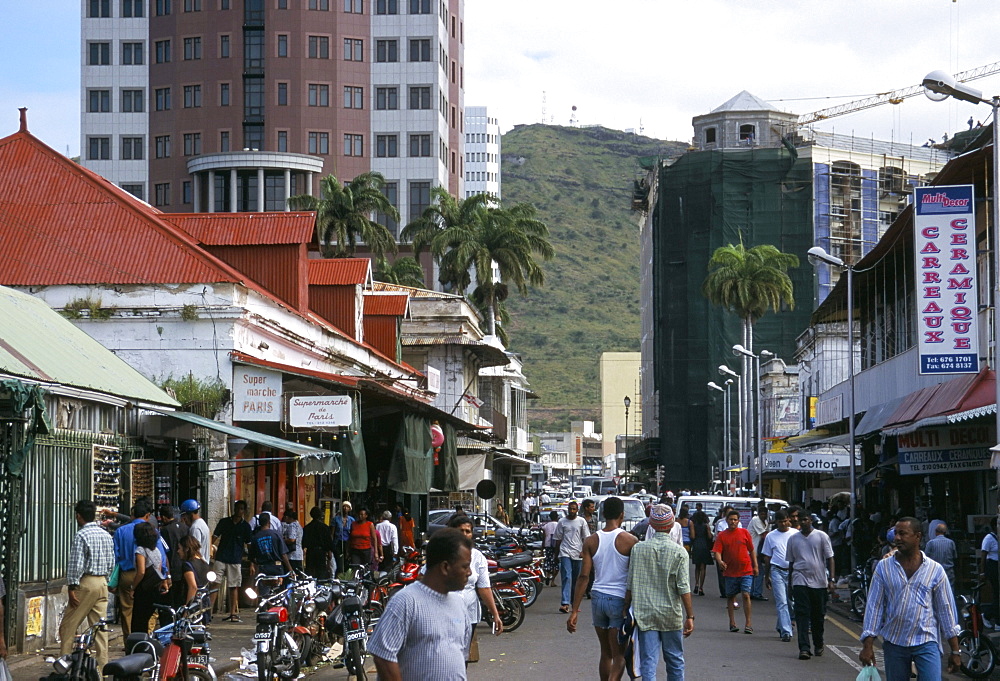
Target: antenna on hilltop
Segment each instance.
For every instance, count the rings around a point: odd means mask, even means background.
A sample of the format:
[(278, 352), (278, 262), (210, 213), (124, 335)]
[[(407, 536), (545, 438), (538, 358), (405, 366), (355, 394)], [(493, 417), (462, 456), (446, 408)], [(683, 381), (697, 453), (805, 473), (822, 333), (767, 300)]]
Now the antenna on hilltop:
[(640, 117), (639, 126), (639, 133), (640, 135), (644, 133), (644, 126), (642, 122), (642, 120)]
[(542, 91), (541, 112), (541, 123), (544, 124), (546, 123), (547, 109), (547, 98), (546, 91)]
[(571, 108), (571, 115), (569, 121), (569, 126), (576, 126), (578, 122), (577, 116), (576, 111), (577, 113), (577, 106), (573, 105)]

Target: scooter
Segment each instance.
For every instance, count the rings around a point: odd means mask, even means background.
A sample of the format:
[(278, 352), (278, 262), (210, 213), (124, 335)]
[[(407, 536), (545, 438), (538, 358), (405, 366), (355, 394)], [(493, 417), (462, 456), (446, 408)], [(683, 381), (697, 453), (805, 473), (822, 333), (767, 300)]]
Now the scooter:
[(41, 681), (100, 681), (105, 677), (109, 677), (114, 681), (140, 681), (155, 671), (157, 659), (154, 652), (137, 652), (109, 662), (98, 673), (97, 660), (93, 657), (91, 649), (97, 634), (106, 630), (107, 620), (99, 620), (84, 632), (75, 637), (72, 652), (56, 659), (53, 665), (55, 671)]
[(997, 661), (997, 650), (985, 632), (983, 620), (980, 608), (979, 595), (984, 583), (980, 582), (973, 586), (971, 597), (961, 596), (960, 610), (962, 617), (963, 630), (959, 634), (959, 644), (962, 672), (972, 678), (988, 678), (992, 673)]

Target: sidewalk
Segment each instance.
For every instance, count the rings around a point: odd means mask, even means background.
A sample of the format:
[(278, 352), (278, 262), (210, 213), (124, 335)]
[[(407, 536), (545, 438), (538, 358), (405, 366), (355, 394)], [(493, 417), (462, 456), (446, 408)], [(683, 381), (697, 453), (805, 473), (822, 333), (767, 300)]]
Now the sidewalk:
[[(240, 623), (222, 622), (218, 615), (210, 626), (212, 638), (210, 642), (212, 665), (219, 679), (239, 679), (252, 678), (256, 679), (256, 675), (250, 677), (239, 674), (242, 648), (253, 649), (254, 615), (253, 610), (244, 610), (241, 614), (244, 620)], [(8, 656), (8, 665), (14, 679), (28, 681), (43, 678), (53, 671), (51, 663), (44, 662), (47, 657), (59, 657), (59, 648), (51, 645), (40, 652)], [(114, 659), (123, 655), (121, 628), (117, 625), (109, 625), (109, 657)], [(328, 664), (311, 670), (313, 674), (322, 671), (323, 679), (348, 679), (346, 669), (333, 669)], [(373, 665), (371, 658), (368, 658), (369, 667)]]

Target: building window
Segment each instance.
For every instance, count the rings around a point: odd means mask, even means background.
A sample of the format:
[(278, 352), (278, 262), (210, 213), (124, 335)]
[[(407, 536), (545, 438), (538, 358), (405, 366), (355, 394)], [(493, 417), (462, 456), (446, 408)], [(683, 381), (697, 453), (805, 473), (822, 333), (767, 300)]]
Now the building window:
[(230, 58), (230, 35), (221, 35), (220, 38), (220, 58)]
[(716, 128), (712, 127), (704, 129), (704, 139), (706, 144), (716, 144)]
[(182, 204), (192, 204), (192, 181), (182, 181)]
[(230, 152), (230, 135), (229, 131), (221, 131), (220, 133), (220, 137), (219, 152)]
[[(281, 58), (286, 58), (288, 55), (288, 35), (282, 34), (277, 35), (277, 56)], [(310, 49), (312, 49), (312, 45), (310, 45)]]
[(88, 18), (108, 18), (111, 16), (110, 5), (110, 0), (89, 0), (88, 13)]
[(376, 135), (376, 156), (382, 158), (393, 158), (398, 157), (398, 139), (397, 135)]
[(155, 41), (155, 63), (169, 63), (171, 60), (171, 44), (170, 40)]
[(278, 0), (277, 4), (277, 8), (280, 10), (285, 10), (288, 8), (288, 4), (287, 0)]
[(409, 157), (431, 157), (431, 134), (409, 134)]
[(111, 141), (110, 137), (88, 137), (88, 160), (110, 160), (111, 156), (110, 147), (111, 149)]
[(363, 40), (359, 39), (344, 38), (344, 61), (355, 61), (359, 62), (363, 61)]
[(431, 14), (431, 0), (410, 0), (409, 5), (409, 14)]
[(184, 155), (187, 156), (197, 155), (201, 154), (201, 137), (200, 133), (187, 133), (183, 135), (184, 151)]
[(315, 107), (319, 106), (324, 107), (329, 106), (329, 85), (309, 84), (308, 89), (308, 106)]
[(158, 206), (168, 206), (170, 203), (169, 199), (170, 197), (170, 183), (159, 183), (154, 185), (155, 195), (154, 205)]
[(171, 4), (172, 0), (156, 0), (156, 16), (166, 16), (171, 14)]
[(88, 65), (110, 65), (111, 61), (110, 56), (110, 43), (106, 42), (93, 42), (88, 44)]
[(354, 134), (344, 134), (344, 155), (358, 157), (363, 156), (363, 136)]
[(277, 102), (279, 106), (287, 106), (288, 102), (288, 83), (281, 82), (277, 84), (278, 91), (277, 92)]
[(196, 12), (201, 11), (202, 7), (202, 0), (184, 0), (184, 12)]
[(124, 113), (140, 113), (144, 112), (144, 90), (140, 89), (123, 89), (121, 92), (121, 111)]
[(363, 0), (344, 0), (344, 12), (347, 13), (363, 14)]
[(413, 220), (422, 215), (424, 211), (430, 204), (430, 194), (431, 184), (429, 181), (409, 182), (409, 215)]
[(288, 132), (283, 130), (277, 132), (277, 151), (282, 152), (288, 152)]
[(385, 15), (394, 15), (398, 14), (398, 0), (376, 0), (376, 14)]
[(309, 0), (309, 10), (316, 10), (329, 11), (329, 0)]
[(756, 126), (752, 124), (739, 125), (739, 141), (751, 145), (755, 144), (756, 134)]
[(345, 86), (344, 89), (344, 108), (352, 109), (363, 109), (363, 87)]
[(93, 113), (107, 113), (111, 111), (110, 98), (110, 90), (99, 89), (101, 90), (88, 90), (88, 112)]
[(122, 189), (140, 200), (144, 200), (144, 193), (142, 184), (120, 184)]
[(155, 110), (160, 111), (171, 110), (171, 89), (169, 88), (158, 88), (154, 90), (155, 100)]
[(324, 132), (308, 132), (308, 153), (313, 154), (329, 155), (329, 134)]
[(219, 106), (230, 106), (230, 83), (221, 83), (220, 87)]
[(121, 137), (120, 156), (121, 160), (142, 160), (144, 157), (144, 141), (143, 137)]
[(329, 37), (323, 36), (308, 36), (308, 57), (310, 58), (329, 59)]
[(201, 106), (201, 85), (191, 85), (189, 86), (184, 86), (184, 108), (196, 108)]
[[(398, 208), (398, 186), (396, 182), (386, 182), (383, 186), (382, 191), (392, 206)], [(376, 215), (376, 222), (385, 226), (394, 234), (398, 226), (397, 222), (384, 213), (378, 212)]]
[(144, 62), (144, 44), (141, 42), (121, 42), (121, 63), (124, 65), (142, 65)]
[(184, 38), (184, 60), (194, 60), (201, 59), (202, 54), (201, 47), (201, 38), (199, 37)]
[(394, 62), (398, 62), (398, 41), (394, 39), (389, 39), (385, 40), (376, 40), (376, 61), (381, 63)]
[(426, 62), (431, 61), (431, 40), (425, 38), (421, 39), (409, 39), (409, 61), (414, 62)]
[(398, 109), (398, 87), (378, 87), (376, 90), (376, 109), (381, 110), (394, 110)]
[(409, 88), (409, 109), (414, 110), (418, 110), (422, 109), (426, 110), (431, 108), (431, 88), (428, 86), (416, 86)]
[(230, 8), (230, 0), (221, 0), (220, 5), (220, 9), (223, 10), (229, 10)]
[(170, 135), (156, 136), (154, 141), (155, 151), (155, 158), (169, 158), (171, 155), (171, 142)]
[(127, 18), (140, 18), (144, 17), (144, 8), (145, 0), (122, 0), (122, 17)]

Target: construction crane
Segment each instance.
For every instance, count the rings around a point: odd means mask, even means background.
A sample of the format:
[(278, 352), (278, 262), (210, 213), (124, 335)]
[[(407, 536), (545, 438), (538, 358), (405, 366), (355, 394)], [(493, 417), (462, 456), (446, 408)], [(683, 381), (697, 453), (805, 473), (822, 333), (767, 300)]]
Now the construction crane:
[[(905, 99), (923, 93), (923, 85), (915, 85), (909, 87), (879, 94), (801, 115), (798, 120), (798, 125), (803, 126), (830, 118), (868, 109), (885, 104), (899, 104)], [(961, 83), (986, 77), (1000, 72), (1000, 62), (997, 62), (955, 74), (955, 79)]]

